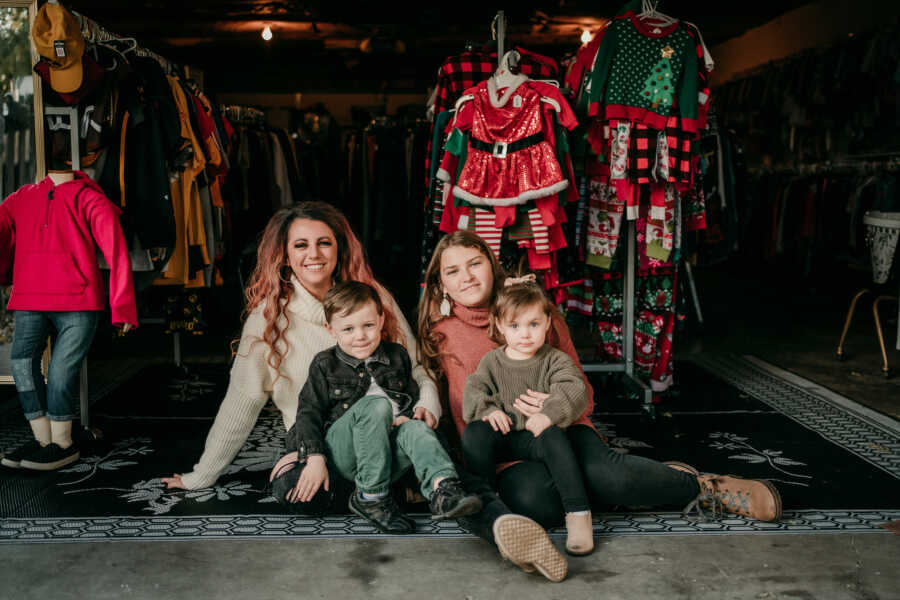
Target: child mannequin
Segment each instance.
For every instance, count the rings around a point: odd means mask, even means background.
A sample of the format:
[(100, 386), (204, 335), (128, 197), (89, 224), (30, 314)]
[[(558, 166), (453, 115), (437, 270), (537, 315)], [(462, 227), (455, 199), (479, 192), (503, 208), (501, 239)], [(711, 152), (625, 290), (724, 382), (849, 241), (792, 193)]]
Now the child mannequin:
[(410, 358), (402, 345), (382, 340), (383, 308), (376, 290), (365, 283), (351, 281), (333, 286), (324, 296), (323, 305), (328, 331), (336, 338), (337, 345), (318, 354), (311, 364), (308, 378), (301, 392), (296, 422), (288, 433), (288, 452), (296, 451), (298, 462), (305, 463), (295, 486), (286, 499), (292, 502), (309, 502), (321, 487), (329, 488), (328, 466), (335, 468), (347, 479), (355, 482), (357, 488), (349, 499), (349, 510), (373, 523), (381, 531), (387, 533), (410, 533), (415, 524), (403, 514), (390, 495), (389, 486), (412, 467), (421, 483), (422, 494), (429, 500), (433, 519), (457, 518), (477, 512), (482, 508), (480, 499), (463, 491), (453, 464), (431, 428), (422, 420), (411, 420), (419, 393), (417, 384), (411, 377)]
[[(491, 313), (491, 328), (506, 343), (484, 355), (475, 372), (467, 378), (463, 402), (463, 418), (468, 424), (462, 435), (462, 449), (468, 465), (473, 472), (494, 481), (497, 460), (535, 460), (544, 462), (561, 496), (567, 529), (566, 549), (571, 555), (589, 554), (593, 549), (591, 512), (579, 465), (564, 430), (580, 416), (587, 404), (586, 387), (579, 369), (565, 353), (544, 343), (555, 308), (531, 274), (521, 278), (508, 278), (498, 294)], [(527, 418), (513, 406), (517, 399), (526, 400), (534, 391), (546, 395), (541, 411)]]

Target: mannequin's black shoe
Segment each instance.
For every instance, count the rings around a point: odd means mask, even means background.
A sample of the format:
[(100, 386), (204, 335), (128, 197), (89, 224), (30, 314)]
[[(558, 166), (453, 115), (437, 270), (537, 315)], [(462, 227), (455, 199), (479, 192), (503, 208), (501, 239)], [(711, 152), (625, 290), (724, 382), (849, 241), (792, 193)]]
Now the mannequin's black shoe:
[(30, 458), (35, 455), (43, 448), (37, 440), (34, 439), (5, 454), (0, 461), (1, 465), (11, 468), (21, 468), (21, 464), (22, 460)]
[(380, 532), (394, 534), (404, 534), (413, 532), (415, 528), (414, 522), (403, 514), (390, 494), (382, 498), (374, 500), (364, 500), (357, 489), (351, 494), (348, 504), (351, 511), (355, 514), (370, 521)]
[(482, 507), (482, 502), (478, 496), (473, 494), (467, 494), (462, 488), (459, 480), (455, 478), (448, 478), (441, 481), (437, 488), (433, 493), (430, 502), (430, 508), (432, 515), (432, 519), (436, 521), (470, 515), (480, 511)]
[(20, 466), (26, 469), (45, 471), (55, 470), (74, 462), (80, 458), (80, 453), (77, 447), (74, 443), (65, 449), (54, 443), (50, 443), (31, 456), (22, 459)]

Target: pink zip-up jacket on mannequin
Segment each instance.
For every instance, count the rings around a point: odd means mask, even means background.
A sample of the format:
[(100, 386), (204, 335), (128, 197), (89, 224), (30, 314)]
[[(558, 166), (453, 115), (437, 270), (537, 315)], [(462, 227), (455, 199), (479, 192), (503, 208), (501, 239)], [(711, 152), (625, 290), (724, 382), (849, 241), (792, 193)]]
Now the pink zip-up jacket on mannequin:
[(8, 310), (61, 311), (104, 310), (105, 292), (95, 249), (99, 247), (110, 267), (110, 304), (113, 324), (137, 326), (137, 313), (129, 253), (119, 220), (120, 209), (108, 200), (101, 188), (82, 171), (74, 171), (74, 180), (57, 185), (48, 177), (38, 183), (23, 186), (0, 204), (0, 282), (10, 283), (9, 271), (12, 264), (12, 291)]

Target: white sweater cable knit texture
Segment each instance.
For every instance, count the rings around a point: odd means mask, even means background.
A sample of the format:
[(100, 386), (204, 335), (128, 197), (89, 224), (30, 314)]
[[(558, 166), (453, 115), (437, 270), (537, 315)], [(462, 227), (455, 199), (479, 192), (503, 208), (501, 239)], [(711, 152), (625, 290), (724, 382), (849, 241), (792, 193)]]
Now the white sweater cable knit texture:
[[(206, 440), (204, 452), (192, 472), (183, 474), (182, 480), (187, 489), (197, 489), (211, 486), (235, 457), (247, 439), (269, 397), (281, 412), (286, 432), (293, 424), (297, 413), (299, 394), (307, 378), (309, 365), (316, 354), (334, 345), (334, 339), (327, 331), (322, 303), (309, 293), (296, 278), (292, 278), (294, 293), (287, 308), (291, 323), (285, 334), (288, 350), (281, 365), (282, 378), (267, 363), (268, 347), (262, 340), (265, 322), (260, 305), (248, 317), (244, 325), (238, 350), (231, 371), (228, 389)], [(398, 320), (413, 367), (413, 377), (420, 388), (420, 398), (416, 406), (423, 406), (439, 418), (441, 410), (436, 386), (418, 361), (415, 338), (399, 307), (394, 302), (392, 309)]]

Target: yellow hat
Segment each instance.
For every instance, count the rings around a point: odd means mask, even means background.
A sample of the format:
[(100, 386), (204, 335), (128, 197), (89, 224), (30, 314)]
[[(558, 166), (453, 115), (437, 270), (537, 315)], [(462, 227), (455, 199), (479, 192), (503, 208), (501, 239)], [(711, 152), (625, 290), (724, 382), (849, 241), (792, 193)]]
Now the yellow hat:
[(38, 52), (50, 65), (50, 85), (56, 91), (62, 93), (73, 93), (81, 87), (83, 74), (82, 59), (85, 43), (78, 21), (61, 5), (47, 2), (38, 10), (32, 29), (32, 37)]

